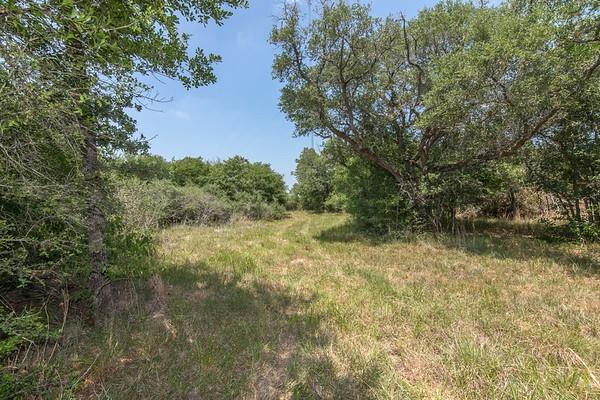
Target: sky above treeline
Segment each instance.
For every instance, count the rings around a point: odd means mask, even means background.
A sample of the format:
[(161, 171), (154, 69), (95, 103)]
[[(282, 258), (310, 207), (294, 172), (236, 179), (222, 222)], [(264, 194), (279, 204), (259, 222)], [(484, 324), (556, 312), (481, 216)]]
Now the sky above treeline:
[[(185, 24), (181, 29), (192, 35), (191, 44), (222, 56), (223, 61), (214, 68), (218, 79), (217, 84), (197, 89), (185, 90), (179, 82), (153, 78), (147, 81), (153, 85), (158, 96), (167, 102), (149, 104), (147, 109), (133, 114), (138, 123), (139, 131), (151, 139), (151, 153), (163, 155), (167, 160), (189, 156), (199, 156), (210, 161), (222, 160), (239, 154), (253, 162), (258, 161), (267, 163), (284, 176), (289, 187), (295, 182), (292, 173), (295, 167), (295, 160), (303, 148), (311, 146), (311, 137), (293, 137), (294, 127), (279, 110), (278, 103), (280, 83), (272, 79), (272, 62), (276, 49), (268, 43), (269, 34), (281, 10), (283, 0), (250, 0), (250, 8), (237, 10), (232, 17), (219, 27), (212, 24), (206, 27), (199, 24)], [(415, 16), (420, 9), (433, 5), (438, 0), (372, 0), (373, 14), (380, 16), (405, 14), (408, 18)], [(294, 0), (305, 8), (307, 0)], [(315, 140), (315, 146), (319, 147), (319, 141)]]

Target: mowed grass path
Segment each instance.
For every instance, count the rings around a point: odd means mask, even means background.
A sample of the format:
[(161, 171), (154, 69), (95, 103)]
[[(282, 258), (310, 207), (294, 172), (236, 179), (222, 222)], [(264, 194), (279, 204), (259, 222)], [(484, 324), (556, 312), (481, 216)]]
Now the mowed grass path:
[(225, 227), (175, 227), (161, 233), (160, 275), (164, 285), (156, 314), (134, 322), (122, 323), (107, 341), (102, 357), (88, 376), (88, 393), (112, 398), (257, 399), (595, 399), (600, 398), (600, 247), (569, 244), (550, 244), (518, 233), (491, 224), (487, 232), (459, 238), (425, 236), (393, 241), (375, 241), (355, 233), (344, 215), (295, 213), (282, 221), (233, 224)]

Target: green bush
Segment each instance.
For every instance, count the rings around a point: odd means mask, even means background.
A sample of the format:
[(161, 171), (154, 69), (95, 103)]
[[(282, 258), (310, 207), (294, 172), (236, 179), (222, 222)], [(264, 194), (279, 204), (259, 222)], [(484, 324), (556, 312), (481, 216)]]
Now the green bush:
[(335, 197), (331, 197), (330, 207), (336, 206), (343, 207), (353, 218), (360, 228), (370, 231), (384, 233), (392, 231), (403, 231), (409, 226), (415, 226), (416, 210), (412, 209), (406, 198), (402, 196), (391, 176), (386, 172), (374, 166), (369, 162), (357, 157), (351, 157), (346, 160), (346, 166), (336, 168), (333, 179)]
[(228, 223), (231, 219), (233, 210), (229, 202), (220, 198), (215, 195), (197, 187), (191, 186), (183, 186), (185, 187), (174, 188), (169, 192), (170, 196), (163, 224), (191, 224), (208, 225)]
[(297, 200), (299, 205), (302, 209), (314, 211), (323, 211), (327, 207), (326, 202), (332, 191), (332, 179), (333, 167), (326, 155), (317, 153), (314, 149), (308, 148), (304, 148), (296, 162), (297, 162), (294, 174), (297, 179), (297, 183), (292, 187), (292, 192)]
[(106, 243), (109, 254), (110, 269), (106, 273), (112, 278), (121, 278), (144, 277), (150, 276), (153, 271), (155, 248), (154, 231), (149, 229), (139, 229), (125, 223), (121, 216), (117, 215), (113, 215), (108, 221)]
[(341, 212), (347, 210), (347, 204), (348, 200), (344, 194), (333, 192), (327, 199), (324, 204), (326, 211), (331, 212)]
[(252, 163), (240, 156), (236, 156), (227, 160), (211, 165), (210, 174), (208, 178), (208, 184), (214, 188), (218, 188), (218, 192), (233, 202), (242, 201), (249, 195), (257, 195), (266, 202), (284, 204), (287, 198), (285, 183), (282, 176), (274, 171), (268, 164), (260, 163)]
[(130, 177), (136, 177), (144, 181), (167, 179), (170, 177), (169, 164), (164, 158), (158, 155), (125, 155), (124, 157), (118, 158), (112, 161), (110, 164), (119, 174)]
[(587, 243), (600, 242), (600, 226), (596, 224), (586, 221), (576, 220), (572, 219), (566, 224), (561, 226), (558, 230), (559, 234), (564, 237), (571, 238), (580, 242)]
[[(49, 340), (56, 340), (59, 336), (61, 332), (57, 329), (49, 329), (46, 323), (46, 316), (42, 317), (42, 313), (29, 310), (18, 314), (12, 311), (10, 312), (0, 308), (0, 360), (3, 361), (22, 346), (29, 346), (36, 343), (40, 343)], [(25, 396), (25, 392), (34, 399), (32, 395), (36, 386), (35, 382), (38, 372), (35, 365), (33, 367), (18, 374), (9, 369), (0, 372), (0, 398), (5, 399), (30, 398)]]
[(144, 181), (135, 177), (128, 177), (124, 178), (114, 177), (113, 185), (114, 189), (114, 195), (116, 202), (116, 213), (124, 224), (130, 229), (143, 231), (155, 229), (159, 228), (164, 220), (168, 217), (168, 209), (172, 202), (173, 192), (178, 190), (171, 182), (164, 180)]
[(283, 218), (285, 216), (286, 210), (284, 205), (274, 202), (267, 202), (257, 195), (248, 195), (234, 203), (234, 208), (236, 213), (243, 218), (251, 220), (274, 220)]
[(216, 195), (196, 186), (178, 186), (166, 180), (144, 182), (136, 178), (125, 178), (115, 180), (115, 189), (116, 205), (121, 222), (131, 231), (149, 231), (173, 224), (216, 224), (230, 221), (232, 214), (232, 208), (228, 200), (223, 200)]
[(28, 312), (18, 315), (14, 312), (6, 312), (0, 308), (0, 361), (17, 349), (20, 345), (26, 342), (33, 343), (43, 339), (56, 337), (57, 332), (49, 331), (46, 325), (43, 321), (39, 313), (35, 312)]
[(35, 287), (39, 290), (44, 290), (44, 287), (61, 285), (81, 270), (81, 265), (85, 263), (85, 231), (81, 214), (81, 203), (68, 194), (61, 194), (49, 189), (33, 187), (29, 188), (16, 185), (9, 190), (0, 189), (0, 290), (7, 291), (18, 288)]
[(200, 157), (184, 157), (186, 158), (171, 161), (168, 167), (170, 172), (169, 174), (171, 181), (180, 186), (193, 185), (200, 186), (206, 183), (210, 170), (210, 165)]
[(300, 209), (299, 198), (292, 193), (289, 193), (288, 195), (284, 206), (286, 211), (294, 211)]

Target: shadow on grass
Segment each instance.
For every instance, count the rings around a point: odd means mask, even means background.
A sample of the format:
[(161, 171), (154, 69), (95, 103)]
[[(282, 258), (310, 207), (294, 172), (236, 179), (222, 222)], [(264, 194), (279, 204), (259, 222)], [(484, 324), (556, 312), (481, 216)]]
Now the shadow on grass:
[(253, 398), (269, 399), (285, 397), (286, 393), (302, 399), (319, 398), (370, 398), (370, 389), (380, 385), (376, 366), (355, 376), (337, 371), (326, 350), (331, 347), (335, 339), (329, 326), (327, 311), (316, 306), (318, 296), (296, 293), (288, 287), (264, 280), (250, 273), (241, 273), (216, 270), (205, 262), (197, 264), (171, 266), (161, 274), (165, 289), (164, 305), (159, 317), (146, 314), (138, 316), (136, 322), (126, 321), (109, 333), (120, 342), (121, 352), (106, 357), (89, 377), (111, 398), (157, 398), (222, 399)]
[[(506, 220), (477, 220), (462, 222), (460, 235), (443, 234), (420, 236), (421, 240), (426, 237), (451, 249), (458, 250), (481, 256), (493, 257), (499, 259), (512, 259), (522, 261), (537, 259), (544, 259), (555, 262), (565, 268), (571, 273), (586, 275), (600, 274), (600, 257), (590, 256), (591, 251), (585, 251), (576, 253), (564, 250), (564, 245), (569, 243), (567, 239), (554, 236), (548, 230), (547, 226), (541, 223), (525, 222), (514, 222)], [(359, 242), (371, 246), (376, 246), (387, 243), (398, 242), (413, 242), (419, 237), (411, 234), (401, 235), (384, 234), (379, 236), (362, 230), (355, 223), (347, 222), (322, 231), (314, 237), (321, 242), (333, 243), (340, 242), (344, 243)]]
[(322, 231), (314, 236), (315, 239), (327, 243), (350, 243), (355, 242), (364, 243), (368, 245), (375, 246), (399, 240), (396, 237), (384, 234), (379, 235), (371, 232), (366, 231), (357, 224), (351, 221), (322, 230)]
[(486, 233), (475, 233), (457, 237), (440, 237), (439, 242), (451, 249), (463, 251), (467, 253), (499, 259), (509, 259), (521, 261), (526, 261), (539, 259), (554, 262), (562, 266), (570, 273), (586, 276), (600, 274), (600, 263), (599, 258), (581, 252), (577, 253), (563, 249), (556, 243), (550, 243), (537, 239), (521, 236), (499, 236)]

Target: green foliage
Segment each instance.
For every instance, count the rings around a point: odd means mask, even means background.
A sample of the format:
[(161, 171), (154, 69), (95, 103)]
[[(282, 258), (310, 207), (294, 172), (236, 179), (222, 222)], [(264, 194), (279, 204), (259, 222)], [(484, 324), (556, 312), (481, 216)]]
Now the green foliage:
[(348, 199), (344, 194), (336, 192), (332, 192), (325, 202), (324, 205), (325, 210), (329, 212), (338, 212), (347, 211), (347, 207)]
[(349, 156), (345, 161), (344, 166), (336, 169), (333, 180), (335, 196), (342, 197), (346, 211), (352, 215), (361, 228), (379, 233), (385, 233), (391, 230), (395, 231), (402, 230), (411, 225), (416, 217), (416, 213), (407, 200), (397, 188), (391, 176), (385, 172), (362, 159), (355, 156)]
[(150, 276), (154, 271), (155, 242), (153, 230), (142, 229), (129, 225), (119, 215), (114, 215), (109, 219), (108, 223), (106, 239), (106, 245), (110, 262), (108, 269), (104, 271), (109, 278), (121, 278), (130, 279)]
[(577, 239), (582, 242), (600, 242), (600, 225), (589, 222), (575, 221), (570, 221), (568, 225), (569, 232), (572, 232)]
[(260, 195), (255, 193), (243, 196), (234, 203), (234, 211), (244, 218), (252, 220), (275, 220), (283, 218), (286, 214), (286, 206), (278, 202), (266, 202)]
[(548, 223), (548, 229), (550, 234), (556, 239), (566, 239), (582, 243), (591, 243), (600, 242), (600, 227), (596, 224), (591, 222), (572, 219), (565, 224), (563, 223), (558, 224), (554, 223)]
[[(0, 292), (12, 295), (21, 291), (42, 296), (51, 304), (55, 302), (58, 289), (66, 287), (75, 292), (88, 282), (94, 255), (104, 256), (107, 249), (112, 258), (110, 267), (119, 267), (124, 276), (134, 275), (134, 263), (152, 251), (153, 240), (147, 229), (133, 226), (153, 219), (152, 210), (136, 220), (131, 203), (125, 216), (119, 215), (116, 207), (106, 199), (114, 197), (103, 178), (105, 163), (117, 154), (130, 154), (148, 150), (144, 135), (135, 135), (135, 120), (127, 111), (132, 108), (140, 110), (151, 89), (144, 77), (154, 73), (179, 80), (187, 87), (196, 87), (214, 82), (213, 65), (220, 57), (190, 47), (190, 36), (180, 30), (181, 22), (221, 23), (230, 15), (232, 9), (246, 4), (245, 0), (188, 0), (172, 2), (124, 1), (111, 0), (102, 2), (41, 0), (37, 1), (0, 1), (0, 173)], [(45, 339), (36, 311), (20, 315), (0, 314), (0, 357), (22, 345)], [(165, 178), (164, 161), (159, 157), (126, 157), (114, 163), (120, 172), (144, 180)], [(0, 398), (28, 397), (20, 380), (24, 375), (17, 369), (0, 375)], [(126, 198), (133, 203), (131, 192)], [(108, 272), (98, 269), (97, 274)]]
[(82, 195), (83, 174), (80, 153), (81, 137), (73, 128), (76, 116), (71, 113), (73, 103), (61, 100), (61, 87), (55, 87), (31, 78), (40, 61), (12, 40), (4, 16), (0, 21), (0, 76), (0, 176), (0, 287), (4, 292), (19, 287), (55, 285), (71, 275), (86, 261), (83, 255), (85, 243), (83, 213), (85, 205)]
[(185, 158), (169, 162), (168, 166), (170, 179), (178, 185), (182, 186), (191, 185), (202, 186), (207, 182), (210, 171), (210, 165), (201, 158), (185, 157)]
[(169, 193), (170, 197), (166, 215), (162, 222), (165, 224), (192, 224), (209, 225), (226, 223), (231, 219), (232, 213), (232, 208), (229, 202), (203, 190), (203, 189), (192, 186), (187, 186), (180, 188), (175, 188)]
[[(189, 48), (189, 36), (178, 29), (182, 21), (206, 23), (212, 20), (219, 24), (230, 15), (233, 8), (246, 5), (244, 0), (180, 1), (168, 4), (141, 1), (123, 2), (47, 1), (4, 1), (0, 6), (0, 128), (0, 226), (3, 234), (0, 246), (0, 273), (3, 288), (7, 289), (34, 283), (43, 285), (52, 280), (60, 283), (75, 270), (87, 264), (82, 256), (91, 219), (86, 216), (90, 209), (100, 216), (109, 205), (100, 203), (106, 190), (101, 179), (97, 153), (109, 157), (115, 154), (136, 152), (147, 147), (144, 136), (135, 137), (135, 120), (125, 111), (129, 108), (139, 109), (150, 87), (141, 81), (142, 77), (153, 72), (179, 80), (187, 87), (195, 87), (215, 82), (212, 66), (220, 57)], [(146, 179), (164, 178), (164, 161), (159, 157), (141, 156), (117, 161), (117, 167), (123, 173)]]
[[(241, 157), (237, 156), (222, 162), (209, 164), (198, 158), (189, 157), (165, 163), (170, 172), (170, 180), (144, 180), (134, 176), (118, 174), (112, 175), (111, 180), (112, 191), (115, 195), (115, 220), (130, 234), (148, 232), (173, 224), (191, 224), (210, 225), (227, 223), (235, 216), (254, 220), (261, 219), (278, 219), (284, 216), (287, 197), (282, 176), (274, 172), (269, 165), (261, 163), (252, 163)], [(117, 231), (123, 233), (120, 227)]]
[(150, 181), (146, 182), (135, 178), (117, 179), (115, 184), (116, 205), (120, 221), (132, 231), (147, 232), (152, 232), (162, 227), (172, 224), (214, 224), (227, 222), (231, 219), (232, 208), (228, 200), (220, 198), (204, 189), (194, 185), (178, 186), (169, 181), (163, 180)]
[(171, 199), (171, 192), (177, 189), (170, 181), (160, 180), (145, 181), (135, 177), (123, 177), (113, 176), (111, 184), (113, 189), (115, 205), (115, 214), (128, 226), (135, 230), (148, 231), (158, 229), (166, 218)]
[(172, 164), (170, 164), (162, 157), (158, 155), (152, 155), (144, 154), (142, 155), (127, 155), (112, 162), (116, 171), (123, 175), (136, 177), (142, 180), (148, 181), (153, 180), (168, 179), (170, 175), (170, 168)]
[(332, 191), (332, 167), (328, 161), (324, 156), (319, 154), (313, 149), (305, 148), (296, 161), (296, 166), (294, 174), (296, 176), (297, 182), (292, 189), (292, 195), (298, 199), (298, 205), (305, 210), (322, 211), (326, 208), (326, 202)]
[(72, 212), (81, 210), (82, 204), (67, 193), (57, 193), (56, 187), (27, 187), (21, 183), (11, 186), (9, 192), (6, 187), (0, 190), (0, 287), (4, 290), (19, 287), (55, 285), (77, 274), (77, 271), (85, 260), (85, 232), (79, 215)]
[(224, 195), (231, 201), (235, 202), (243, 200), (249, 195), (255, 196), (268, 203), (272, 203), (285, 204), (287, 197), (285, 184), (281, 175), (274, 172), (268, 164), (260, 163), (251, 163), (246, 159), (240, 156), (236, 156), (227, 160), (213, 164), (210, 169), (208, 184)]
[(588, 94), (589, 98), (594, 98), (593, 103), (582, 101), (574, 105), (561, 122), (555, 135), (539, 141), (527, 161), (529, 178), (533, 185), (548, 193), (552, 194), (560, 201), (561, 211), (567, 218), (577, 220), (585, 219), (600, 226), (600, 123), (600, 116), (597, 107), (600, 97), (597, 90), (594, 94)]
[(48, 328), (42, 320), (41, 315), (36, 312), (26, 312), (18, 315), (14, 312), (7, 312), (1, 308), (0, 313), (0, 361), (17, 349), (24, 343), (33, 343), (43, 339), (56, 337), (57, 332), (48, 331)]

